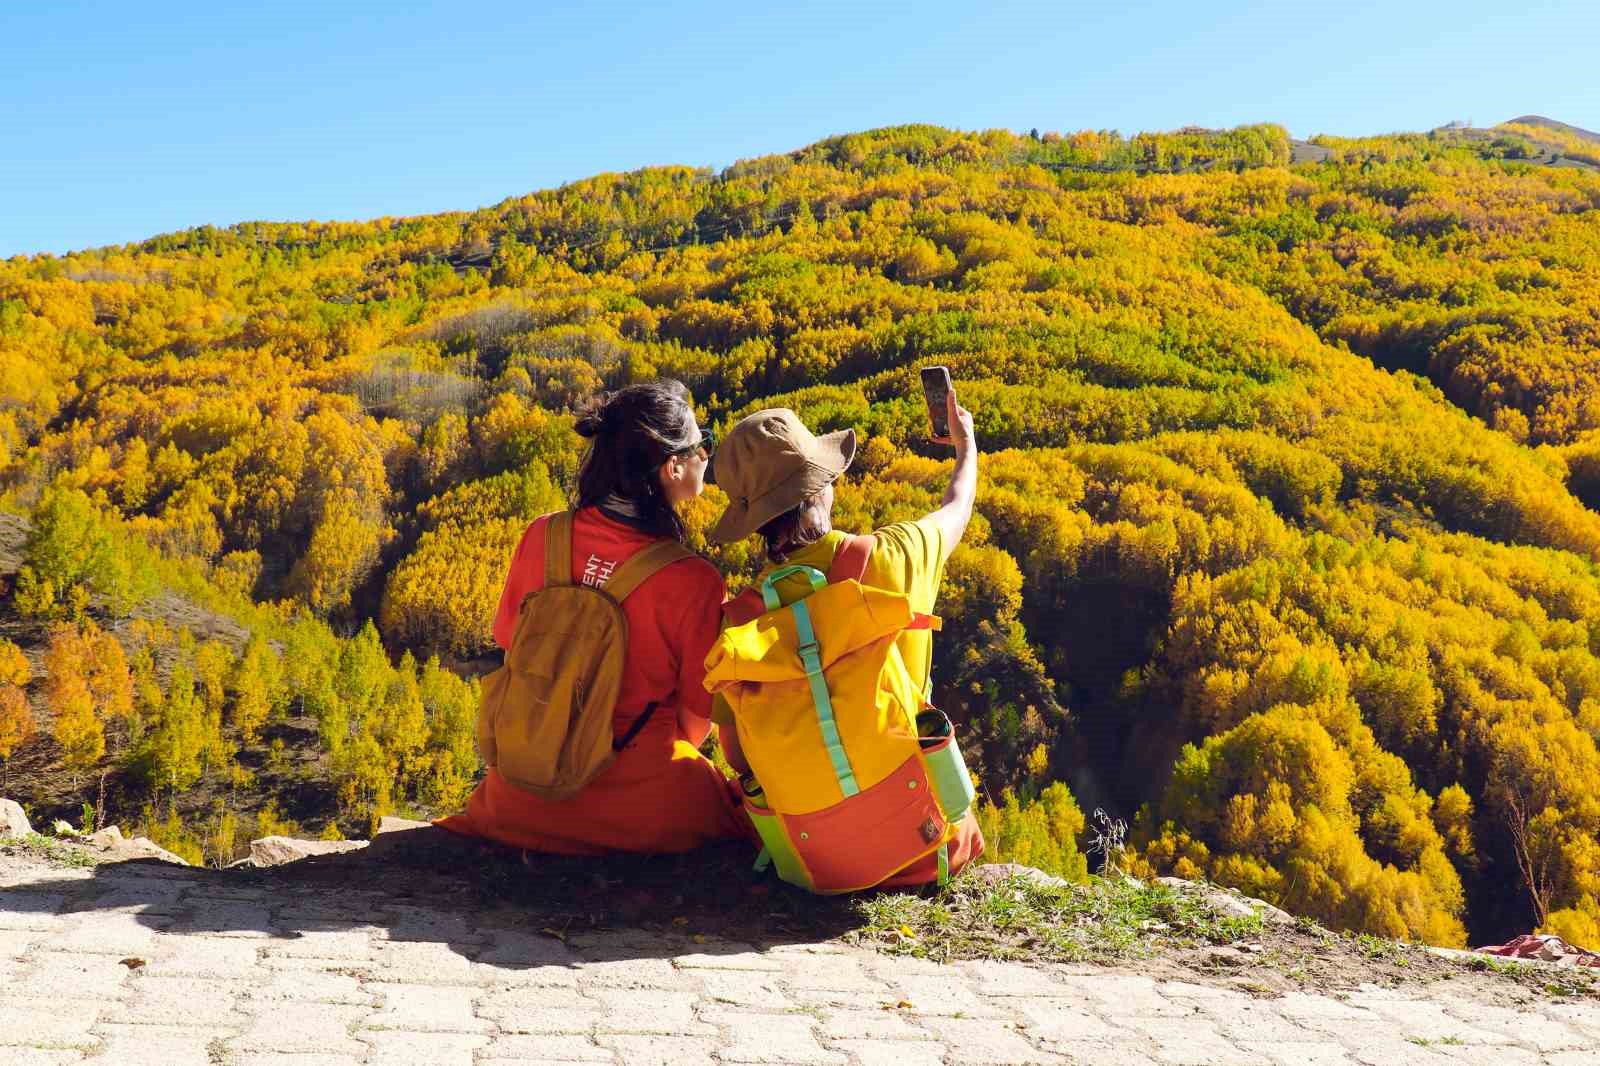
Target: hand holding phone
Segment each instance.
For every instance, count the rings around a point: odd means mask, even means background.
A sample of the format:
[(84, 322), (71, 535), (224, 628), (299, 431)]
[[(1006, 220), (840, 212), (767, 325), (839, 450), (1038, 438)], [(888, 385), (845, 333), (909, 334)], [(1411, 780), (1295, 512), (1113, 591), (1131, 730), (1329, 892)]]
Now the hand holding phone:
[(921, 368), (920, 377), (929, 413), (932, 430), (931, 436), (936, 441), (947, 442), (950, 436), (949, 413), (949, 398), (952, 391), (951, 381), (947, 367), (939, 365)]

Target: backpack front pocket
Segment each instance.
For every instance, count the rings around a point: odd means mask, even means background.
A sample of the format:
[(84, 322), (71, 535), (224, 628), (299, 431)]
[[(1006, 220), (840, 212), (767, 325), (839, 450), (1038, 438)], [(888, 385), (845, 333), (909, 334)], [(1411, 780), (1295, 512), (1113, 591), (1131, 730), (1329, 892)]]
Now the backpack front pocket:
[(946, 838), (948, 824), (921, 760), (914, 755), (880, 782), (828, 808), (808, 814), (782, 816), (788, 838), (812, 878), (814, 891), (841, 892), (869, 887), (936, 848)]

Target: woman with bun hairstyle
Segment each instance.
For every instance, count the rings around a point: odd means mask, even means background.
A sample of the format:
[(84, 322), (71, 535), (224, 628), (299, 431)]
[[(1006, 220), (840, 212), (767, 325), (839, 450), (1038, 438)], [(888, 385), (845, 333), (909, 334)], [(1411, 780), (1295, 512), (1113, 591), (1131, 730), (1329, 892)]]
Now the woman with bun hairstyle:
[[(726, 583), (716, 568), (701, 557), (674, 561), (645, 579), (621, 604), (628, 627), (628, 657), (611, 726), (618, 741), (630, 737), (610, 765), (571, 798), (554, 802), (513, 786), (492, 766), (470, 797), (465, 811), (440, 821), (444, 828), (537, 852), (590, 856), (614, 851), (661, 853), (688, 851), (712, 840), (752, 836), (738, 803), (737, 789), (697, 749), (710, 731), (711, 698), (703, 687), (704, 660), (719, 630)], [(575, 428), (591, 442), (580, 469), (572, 533), (572, 581), (604, 589), (607, 578), (634, 554), (666, 538), (683, 543), (686, 533), (675, 507), (701, 494), (714, 440), (698, 427), (687, 389), (675, 380), (636, 384), (595, 398), (581, 411)], [(494, 625), (496, 643), (509, 650), (524, 598), (544, 584), (546, 530), (550, 514), (530, 523), (512, 559)]]

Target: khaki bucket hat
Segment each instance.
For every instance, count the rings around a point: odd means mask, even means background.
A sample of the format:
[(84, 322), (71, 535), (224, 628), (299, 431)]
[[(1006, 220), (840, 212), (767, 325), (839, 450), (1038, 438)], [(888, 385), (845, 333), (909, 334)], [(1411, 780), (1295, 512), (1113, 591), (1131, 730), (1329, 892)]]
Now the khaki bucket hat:
[(760, 411), (741, 420), (718, 446), (714, 460), (715, 482), (730, 496), (730, 503), (708, 536), (711, 542), (722, 544), (744, 539), (771, 520), (796, 507), (843, 473), (853, 460), (856, 449), (855, 431), (851, 428), (818, 437), (812, 434), (791, 409), (779, 408)]

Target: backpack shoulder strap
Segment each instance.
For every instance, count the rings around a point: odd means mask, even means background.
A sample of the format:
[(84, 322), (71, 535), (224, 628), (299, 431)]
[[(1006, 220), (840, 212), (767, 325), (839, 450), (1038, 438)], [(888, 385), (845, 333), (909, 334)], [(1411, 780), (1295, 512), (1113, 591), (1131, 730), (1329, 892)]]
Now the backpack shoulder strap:
[(604, 592), (619, 603), (624, 600), (646, 580), (667, 566), (680, 560), (693, 557), (694, 553), (674, 540), (662, 539), (636, 552), (618, 567), (602, 587)]
[(552, 515), (545, 526), (545, 559), (544, 588), (572, 585), (571, 557), (574, 516), (572, 511), (561, 511)]
[(877, 539), (872, 535), (847, 535), (846, 539), (836, 552), (827, 574), (827, 580), (831, 583), (846, 580), (854, 580), (859, 581), (863, 578)]

